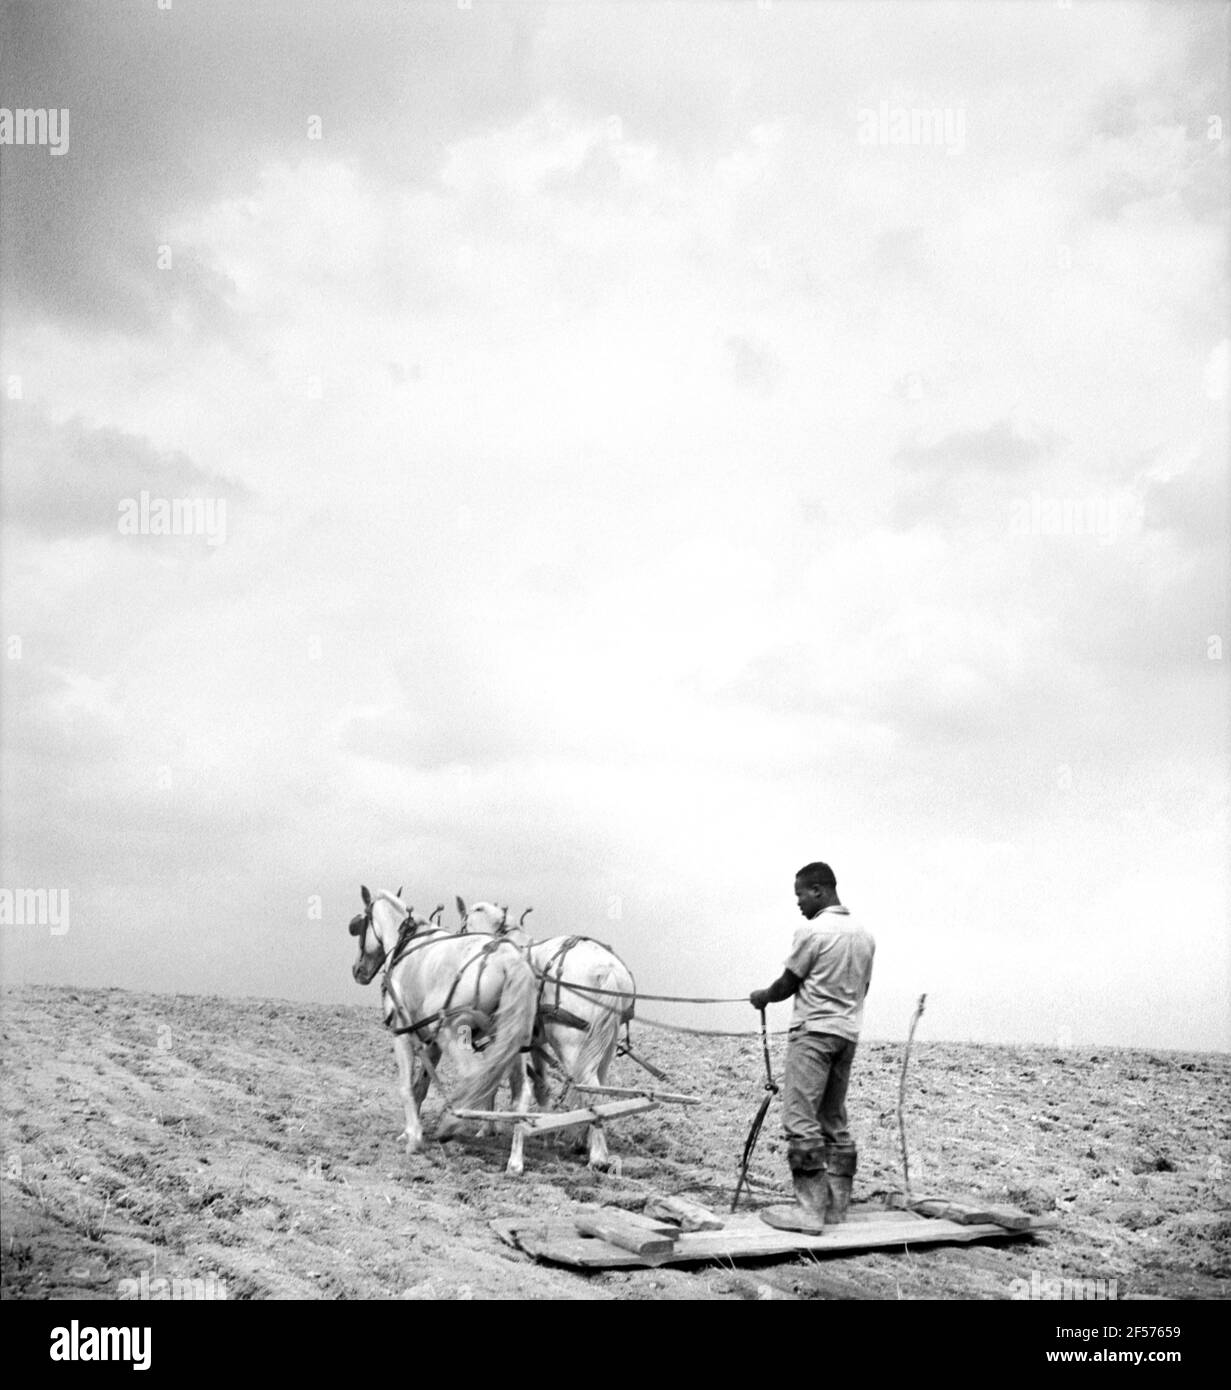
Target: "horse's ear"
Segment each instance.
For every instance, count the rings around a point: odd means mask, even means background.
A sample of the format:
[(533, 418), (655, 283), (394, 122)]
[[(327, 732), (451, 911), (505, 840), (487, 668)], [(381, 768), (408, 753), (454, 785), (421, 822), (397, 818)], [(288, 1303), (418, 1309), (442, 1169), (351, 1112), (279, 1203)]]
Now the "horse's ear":
[(370, 907), (372, 902), (371, 896), (369, 890), (365, 885), (361, 885), (361, 897), (365, 905)]
[(459, 896), (456, 897), (456, 905), (460, 916), (465, 920), (467, 916), (467, 910), (464, 900)]
[(400, 885), (396, 895), (400, 900), (402, 895), (404, 885)]

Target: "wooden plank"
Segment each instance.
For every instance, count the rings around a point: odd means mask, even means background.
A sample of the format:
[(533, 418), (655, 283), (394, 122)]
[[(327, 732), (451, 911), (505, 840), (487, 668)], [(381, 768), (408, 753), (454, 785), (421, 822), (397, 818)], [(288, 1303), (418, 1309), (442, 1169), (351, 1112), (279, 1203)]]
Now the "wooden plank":
[(652, 1075), (661, 1081), (669, 1080), (668, 1074), (638, 1055), (631, 1047), (625, 1045), (620, 1048), (618, 1055), (627, 1056)]
[(681, 1231), (687, 1233), (709, 1230), (722, 1230), (725, 1224), (723, 1219), (702, 1205), (677, 1196), (656, 1196), (647, 1201), (644, 1213), (650, 1217), (657, 1217), (677, 1223)]
[(911, 1209), (926, 1217), (951, 1220), (961, 1224), (976, 1224), (976, 1217), (980, 1224), (988, 1222), (991, 1218), (985, 1214), (980, 1215), (981, 1209), (972, 1204), (964, 1205), (947, 1198), (930, 1198), (917, 1200), (911, 1203)]
[(533, 1116), (532, 1133), (542, 1133), (581, 1124), (589, 1124), (597, 1120), (606, 1120), (657, 1108), (657, 1102), (643, 1098), (599, 1104), (588, 1108), (556, 1113), (540, 1113)]
[(1005, 1204), (998, 1204), (985, 1208), (992, 1221), (1011, 1230), (1028, 1230), (1037, 1227), (1037, 1219), (1026, 1212)]
[(577, 1232), (628, 1252), (649, 1263), (657, 1263), (661, 1258), (670, 1254), (675, 1245), (676, 1235), (665, 1233), (673, 1228), (653, 1228), (647, 1225), (644, 1218), (630, 1219), (633, 1215), (618, 1208), (606, 1207), (583, 1213), (573, 1220)]
[[(673, 1238), (679, 1236), (679, 1227), (672, 1222), (655, 1218), (647, 1214), (640, 1213), (621, 1208), (605, 1207), (592, 1209), (596, 1211), (619, 1211), (624, 1219), (629, 1223), (647, 1231)], [(583, 1214), (594, 1214), (588, 1207)]]
[(701, 1098), (643, 1087), (639, 1088), (603, 1086), (599, 1085), (575, 1085), (573, 1088), (581, 1092), (627, 1097), (645, 1097), (658, 1101), (686, 1105), (699, 1105), (704, 1103)]
[(911, 1205), (912, 1209), (927, 1217), (944, 1219), (963, 1225), (995, 1223), (1012, 1230), (1027, 1230), (1031, 1228), (1033, 1219), (1029, 1214), (1011, 1206), (995, 1204), (982, 1204), (973, 1199), (932, 1198), (915, 1201)]
[(656, 1108), (657, 1102), (642, 1092), (630, 1092), (632, 1100), (598, 1104), (594, 1106), (565, 1112), (551, 1112), (531, 1111), (523, 1115), (519, 1112), (472, 1109), (458, 1109), (451, 1112), (456, 1118), (471, 1121), (490, 1121), (524, 1123), (534, 1132), (543, 1132), (612, 1118)]
[(450, 1112), (458, 1119), (468, 1120), (514, 1122), (524, 1122), (528, 1124), (534, 1121), (537, 1116), (547, 1112), (528, 1112), (524, 1114), (508, 1111), (489, 1111), (474, 1109), (461, 1109)]
[[(729, 1217), (723, 1230), (681, 1234), (670, 1253), (658, 1258), (657, 1263), (682, 1263), (761, 1258), (807, 1251), (819, 1255), (869, 1249), (1014, 1238), (1029, 1233), (1010, 1231), (998, 1224), (964, 1225), (938, 1219), (924, 1220), (904, 1213), (884, 1212), (881, 1220), (850, 1221), (827, 1230), (823, 1235), (778, 1231), (748, 1213)], [(630, 1268), (647, 1266), (648, 1262), (630, 1251), (614, 1248), (606, 1242), (579, 1235), (569, 1222), (513, 1220), (490, 1223), (499, 1236), (535, 1257), (580, 1268)]]

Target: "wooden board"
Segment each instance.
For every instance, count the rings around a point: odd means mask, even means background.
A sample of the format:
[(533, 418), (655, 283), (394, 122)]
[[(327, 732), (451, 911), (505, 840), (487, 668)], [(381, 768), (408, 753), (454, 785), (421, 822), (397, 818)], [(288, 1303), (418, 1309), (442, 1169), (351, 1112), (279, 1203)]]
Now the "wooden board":
[(911, 1209), (926, 1217), (946, 1219), (963, 1225), (995, 1223), (1011, 1230), (1030, 1230), (1035, 1220), (1028, 1213), (1007, 1205), (981, 1203), (975, 1198), (954, 1199), (946, 1198), (931, 1198), (916, 1201), (911, 1204)]
[(656, 1101), (642, 1097), (634, 1099), (610, 1102), (572, 1111), (555, 1113), (540, 1113), (534, 1116), (531, 1132), (536, 1134), (581, 1124), (589, 1124), (597, 1120), (606, 1120), (657, 1108)]
[(638, 1088), (595, 1085), (575, 1085), (574, 1089), (580, 1092), (626, 1097), (645, 1097), (661, 1102), (685, 1105), (700, 1105), (704, 1103), (700, 1098), (692, 1096), (645, 1087)]
[(667, 1224), (658, 1224), (643, 1216), (616, 1208), (606, 1207), (586, 1210), (573, 1220), (577, 1233), (583, 1236), (597, 1237), (601, 1241), (641, 1257), (648, 1263), (657, 1264), (665, 1256), (670, 1254), (679, 1235), (678, 1229)]
[(524, 1115), (517, 1112), (470, 1109), (459, 1109), (451, 1112), (456, 1118), (471, 1121), (523, 1124), (531, 1134), (535, 1134), (615, 1118), (656, 1108), (658, 1103), (644, 1094), (638, 1094), (634, 1099), (601, 1103), (594, 1106), (565, 1112), (528, 1112)]
[[(928, 1219), (907, 1211), (852, 1212), (850, 1220), (819, 1235), (775, 1230), (750, 1212), (729, 1216), (722, 1230), (681, 1233), (670, 1252), (654, 1261), (653, 1265), (774, 1257), (807, 1251), (815, 1255), (847, 1253), (879, 1248), (1014, 1238), (1031, 1232), (1008, 1230), (999, 1224), (965, 1225), (938, 1219)], [(617, 1268), (652, 1267), (650, 1262), (597, 1238), (579, 1235), (571, 1221), (520, 1219), (492, 1221), (491, 1227), (501, 1239), (538, 1259), (579, 1268)]]
[(720, 1230), (724, 1228), (724, 1220), (702, 1205), (677, 1196), (652, 1197), (646, 1204), (645, 1212), (648, 1217), (655, 1217), (675, 1223), (682, 1232), (691, 1232), (705, 1230)]
[(588, 1205), (582, 1208), (581, 1214), (590, 1214), (618, 1212), (623, 1220), (639, 1229), (673, 1237), (678, 1236), (679, 1232), (678, 1226), (662, 1219), (656, 1219), (651, 1215), (608, 1206)]

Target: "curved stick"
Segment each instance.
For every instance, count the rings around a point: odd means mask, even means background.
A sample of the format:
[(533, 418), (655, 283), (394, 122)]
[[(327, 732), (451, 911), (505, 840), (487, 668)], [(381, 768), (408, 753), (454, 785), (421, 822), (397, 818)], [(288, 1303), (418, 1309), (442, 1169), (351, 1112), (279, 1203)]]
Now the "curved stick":
[(926, 993), (920, 996), (910, 1023), (902, 1064), (897, 1111), (904, 1176), (904, 1189), (907, 1202), (911, 1199), (908, 1159), (903, 1109), (905, 1097), (907, 1067), (913, 1038), (918, 1021), (924, 1010)]
[(773, 1079), (769, 1048), (765, 1009), (760, 1009), (761, 1032), (766, 1073), (765, 1093), (748, 1134), (740, 1162), (740, 1173), (730, 1211), (734, 1214), (747, 1179), (748, 1169), (770, 1102), (780, 1089)]

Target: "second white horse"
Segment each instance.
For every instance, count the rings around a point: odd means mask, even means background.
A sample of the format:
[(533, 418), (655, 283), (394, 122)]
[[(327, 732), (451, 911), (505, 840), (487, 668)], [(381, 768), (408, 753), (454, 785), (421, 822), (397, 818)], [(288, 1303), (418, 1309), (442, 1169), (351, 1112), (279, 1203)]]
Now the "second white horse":
[[(481, 933), (510, 941), (525, 954), (538, 981), (538, 1015), (530, 1067), (536, 1101), (541, 1107), (547, 1100), (546, 1050), (555, 1059), (573, 1087), (605, 1085), (622, 1026), (634, 1016), (636, 989), (631, 971), (614, 951), (596, 940), (580, 936), (559, 936), (536, 942), (519, 924), (509, 924), (507, 910), (483, 902), (468, 908), (460, 897), (456, 898), (464, 933)], [(606, 1170), (610, 1165), (606, 1135), (601, 1120), (588, 1127), (589, 1167)], [(597, 1099), (583, 1094), (583, 1105)]]

